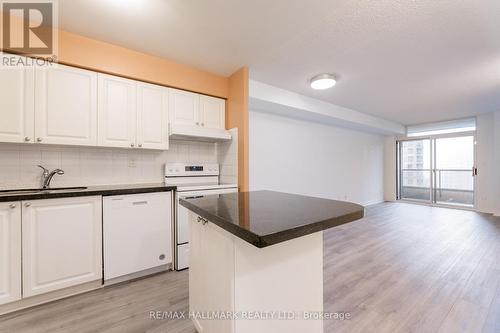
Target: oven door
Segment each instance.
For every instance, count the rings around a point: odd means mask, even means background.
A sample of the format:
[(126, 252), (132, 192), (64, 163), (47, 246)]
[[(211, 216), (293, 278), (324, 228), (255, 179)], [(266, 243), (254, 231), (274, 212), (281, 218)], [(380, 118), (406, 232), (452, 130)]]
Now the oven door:
[(174, 249), (175, 253), (176, 264), (175, 265), (177, 271), (188, 267), (189, 243), (189, 210), (179, 204), (179, 198), (194, 198), (220, 194), (233, 193), (239, 192), (237, 188), (225, 188), (223, 189), (218, 189), (182, 192), (178, 192), (176, 196), (176, 222), (174, 227), (175, 231), (175, 242), (176, 248)]

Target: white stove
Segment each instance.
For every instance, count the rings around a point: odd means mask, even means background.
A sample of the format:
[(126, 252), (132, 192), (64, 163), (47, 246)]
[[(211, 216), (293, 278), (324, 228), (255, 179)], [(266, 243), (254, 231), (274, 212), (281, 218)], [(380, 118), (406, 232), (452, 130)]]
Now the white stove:
[(174, 163), (165, 165), (165, 184), (171, 186), (177, 186), (175, 198), (174, 238), (174, 266), (176, 270), (181, 270), (189, 267), (189, 239), (188, 210), (179, 204), (179, 198), (202, 197), (204, 196), (238, 192), (237, 184), (219, 184), (219, 164), (196, 164)]

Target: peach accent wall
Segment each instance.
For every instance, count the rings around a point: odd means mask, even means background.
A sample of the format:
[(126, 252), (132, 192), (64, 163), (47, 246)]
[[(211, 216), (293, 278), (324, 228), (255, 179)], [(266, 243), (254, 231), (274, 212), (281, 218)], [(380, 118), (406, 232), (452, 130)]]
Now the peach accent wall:
[(227, 107), (226, 116), (226, 128), (238, 128), (238, 182), (240, 191), (249, 191), (249, 102), (249, 71), (247, 67), (243, 67), (229, 77), (229, 86)]
[(59, 31), (59, 53), (58, 61), (63, 64), (75, 66), (153, 83), (182, 89), (224, 98), (228, 98), (228, 78), (165, 59), (104, 42), (88, 38), (64, 31)]
[[(64, 64), (151, 83), (167, 86), (223, 98), (228, 98), (228, 78), (223, 76), (182, 64), (166, 59), (112, 44), (82, 36), (62, 30), (58, 30), (58, 62)], [(11, 20), (20, 20), (15, 16), (10, 16)], [(2, 18), (5, 14), (0, 10)]]

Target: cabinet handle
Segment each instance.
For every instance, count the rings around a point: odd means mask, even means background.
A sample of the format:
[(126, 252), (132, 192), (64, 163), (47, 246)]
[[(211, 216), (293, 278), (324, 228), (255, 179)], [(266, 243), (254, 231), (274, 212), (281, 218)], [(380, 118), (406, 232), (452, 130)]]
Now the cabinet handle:
[(31, 205), (31, 203), (25, 203), (25, 207), (30, 207)]
[(200, 222), (202, 218), (199, 216), (198, 215), (197, 219), (198, 224)]
[(31, 141), (31, 138), (26, 136), (24, 139), (25, 142), (27, 142)]
[(199, 122), (196, 122), (196, 125), (199, 125)]
[(202, 219), (203, 223), (202, 221), (202, 225), (205, 225), (209, 222), (208, 221), (207, 219)]
[(16, 204), (11, 204), (8, 206), (12, 209), (16, 208)]
[(132, 143), (129, 145), (133, 148), (135, 146), (134, 143)]
[(40, 137), (38, 137), (37, 140), (37, 142), (42, 142), (42, 138)]
[(204, 123), (201, 123), (201, 126), (204, 126)]
[(140, 144), (138, 146), (139, 148), (143, 148), (141, 147), (144, 145)]

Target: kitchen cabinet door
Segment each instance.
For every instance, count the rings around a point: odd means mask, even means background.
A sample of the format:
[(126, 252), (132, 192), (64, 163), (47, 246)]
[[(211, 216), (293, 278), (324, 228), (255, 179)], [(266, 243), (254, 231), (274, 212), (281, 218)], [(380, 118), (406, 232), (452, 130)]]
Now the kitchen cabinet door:
[[(34, 73), (33, 69), (26, 67), (19, 67), (10, 69), (1, 69), (0, 82), (0, 142), (33, 142), (34, 130)], [(9, 57), (22, 58), (15, 56), (9, 55)]]
[(225, 129), (225, 100), (208, 96), (200, 95), (200, 104), (201, 124), (203, 127), (210, 128), (221, 129)]
[[(234, 310), (234, 245), (232, 237), (228, 237), (228, 233), (219, 227), (209, 221), (204, 227), (202, 231), (204, 240), (203, 245), (204, 277), (204, 290), (207, 292), (204, 299), (205, 303), (205, 309), (216, 312), (217, 311), (230, 312)], [(233, 332), (233, 321), (221, 319), (219, 320), (210, 320), (205, 323), (208, 332), (223, 332), (228, 333)], [(217, 298), (210, 297), (210, 295), (217, 295)]]
[(37, 143), (96, 146), (97, 142), (97, 73), (90, 71), (63, 65), (58, 65), (52, 68), (46, 67), (37, 68), (35, 72), (35, 139)]
[[(212, 223), (202, 219), (190, 211), (190, 248), (189, 299), (190, 312), (231, 312), (234, 308), (234, 247), (233, 238), (226, 232)], [(205, 320), (200, 318), (193, 321), (199, 332), (220, 332), (228, 333), (233, 332), (233, 322), (229, 320)], [(217, 299), (211, 296), (217, 294)]]
[(21, 202), (11, 202), (9, 203), (0, 203), (0, 305), (19, 300), (21, 299), (21, 207)]
[(200, 124), (199, 107), (200, 98), (198, 94), (193, 93), (185, 91), (174, 89), (170, 89), (169, 98), (169, 109), (171, 117), (171, 123), (182, 125), (191, 125), (196, 126)]
[(167, 150), (169, 146), (168, 125), (168, 99), (169, 89), (161, 86), (143, 83), (137, 83), (137, 144), (139, 148)]
[[(189, 227), (190, 235), (189, 234), (190, 244), (189, 261), (190, 265), (189, 272), (189, 310), (194, 313), (203, 311), (205, 299), (208, 293), (204, 289), (206, 286), (203, 279), (205, 272), (204, 263), (201, 257), (205, 247), (202, 232), (203, 227), (200, 221), (200, 217), (189, 210), (189, 219), (190, 223)], [(205, 327), (206, 321), (199, 319), (195, 319), (194, 321), (197, 331), (201, 332), (205, 331)]]
[(90, 197), (82, 197), (24, 201), (22, 207), (22, 242), (23, 260), (22, 264), (23, 272), (23, 297), (28, 297), (45, 293), (92, 281), (100, 280), (102, 276), (102, 212), (100, 195)]
[(114, 76), (103, 74), (98, 74), (98, 146), (127, 148), (125, 147), (135, 147), (136, 143), (136, 81), (126, 79)]

